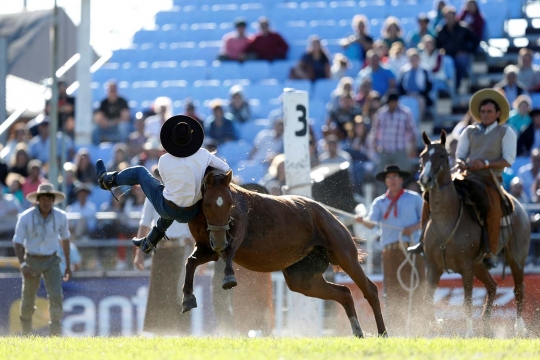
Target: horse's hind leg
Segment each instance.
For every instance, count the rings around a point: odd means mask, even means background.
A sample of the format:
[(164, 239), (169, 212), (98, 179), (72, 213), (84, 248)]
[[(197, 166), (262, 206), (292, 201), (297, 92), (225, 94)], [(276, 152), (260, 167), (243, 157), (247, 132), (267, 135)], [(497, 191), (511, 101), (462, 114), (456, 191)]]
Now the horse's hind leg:
[(294, 265), (283, 270), (284, 277), (288, 286), (291, 291), (297, 292), (310, 297), (319, 298), (325, 300), (333, 300), (339, 303), (343, 306), (350, 321), (354, 337), (363, 337), (363, 332), (360, 326), (354, 306), (354, 302), (349, 288), (348, 287), (327, 282), (323, 277), (321, 272), (316, 272), (311, 269), (295, 267)]
[(383, 318), (378, 293), (378, 288), (365, 274), (358, 261), (357, 254), (357, 250), (352, 241), (351, 242), (350, 249), (343, 249), (346, 251), (340, 251), (339, 253), (333, 252), (330, 253), (331, 258), (335, 260), (340, 267), (346, 272), (360, 289), (371, 307), (375, 317), (379, 336), (387, 336), (387, 332)]
[(183, 308), (182, 312), (184, 313), (196, 307), (197, 307), (196, 297), (193, 294), (193, 284), (195, 271), (198, 266), (206, 263), (210, 261), (216, 261), (219, 259), (218, 254), (212, 251), (211, 249), (197, 245), (195, 250), (193, 254), (187, 259), (185, 265), (186, 271), (185, 280), (183, 288), (183, 299), (182, 304)]
[(493, 335), (490, 324), (493, 304), (496, 294), (497, 284), (491, 275), (487, 270), (483, 264), (479, 264), (475, 266), (474, 274), (478, 280), (482, 282), (486, 288), (487, 292), (486, 298), (484, 303), (484, 307), (482, 317), (484, 328), (484, 336), (488, 337), (492, 337)]
[(524, 273), (523, 266), (521, 266), (513, 259), (511, 251), (510, 252), (508, 248), (506, 252), (505, 250), (506, 259), (511, 269), (514, 282), (514, 292), (516, 301), (517, 315), (515, 325), (515, 332), (517, 336), (523, 336), (527, 335), (527, 330), (522, 316), (524, 304)]

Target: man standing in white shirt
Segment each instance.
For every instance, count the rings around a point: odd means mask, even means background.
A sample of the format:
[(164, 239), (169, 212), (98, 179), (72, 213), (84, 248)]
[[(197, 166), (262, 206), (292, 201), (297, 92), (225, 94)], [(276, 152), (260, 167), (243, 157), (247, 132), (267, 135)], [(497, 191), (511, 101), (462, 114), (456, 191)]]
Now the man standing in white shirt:
[(39, 185), (38, 190), (27, 195), (27, 200), (31, 203), (37, 203), (37, 205), (23, 212), (18, 219), (13, 240), (15, 253), (19, 261), (23, 278), (22, 287), (22, 299), (20, 313), (23, 335), (30, 335), (32, 328), (32, 317), (34, 310), (35, 299), (42, 275), (44, 279), (48, 294), (50, 315), (49, 330), (51, 336), (61, 336), (61, 322), (63, 311), (62, 273), (60, 267), (61, 258), (57, 255), (59, 239), (60, 240), (65, 258), (66, 267), (64, 273), (63, 280), (67, 281), (71, 276), (69, 239), (70, 235), (66, 213), (52, 205), (62, 202), (66, 196), (62, 193), (54, 190), (53, 184), (44, 183)]
[(116, 186), (140, 184), (145, 194), (160, 216), (156, 224), (144, 238), (134, 238), (133, 243), (145, 253), (150, 253), (164, 236), (166, 231), (175, 220), (182, 223), (187, 223), (195, 217), (200, 209), (199, 202), (202, 198), (201, 187), (206, 169), (210, 166), (225, 172), (230, 171), (230, 167), (224, 162), (206, 150), (201, 147), (204, 140), (204, 130), (198, 121), (186, 115), (177, 115), (167, 120), (162, 127), (160, 134), (160, 139), (166, 153), (160, 157), (158, 167), (163, 183), (151, 175), (147, 169), (141, 166), (130, 167), (120, 172), (107, 172), (103, 162), (100, 158), (96, 164), (100, 188), (111, 191)]
[[(195, 242), (187, 224), (175, 222), (167, 229), (167, 234), (170, 240), (159, 244), (158, 248), (167, 250), (160, 251), (153, 255), (149, 285), (147, 304), (152, 304), (146, 308), (143, 330), (158, 335), (185, 335), (190, 333), (191, 317), (186, 315), (182, 315), (182, 289), (185, 278), (185, 262), (187, 258), (193, 251)], [(147, 198), (143, 206), (141, 218), (139, 223), (138, 236), (145, 236), (160, 217)], [(140, 270), (144, 269), (144, 257), (141, 249), (136, 249), (134, 264)], [(156, 165), (152, 172), (156, 178), (160, 179), (159, 172)]]

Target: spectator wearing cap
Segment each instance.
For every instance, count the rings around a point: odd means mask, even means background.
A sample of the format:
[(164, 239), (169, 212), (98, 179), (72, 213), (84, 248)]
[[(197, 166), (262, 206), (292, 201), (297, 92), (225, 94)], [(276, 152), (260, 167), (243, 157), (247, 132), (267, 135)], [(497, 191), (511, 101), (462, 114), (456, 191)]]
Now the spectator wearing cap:
[(222, 39), (222, 45), (219, 56), (218, 55), (218, 60), (223, 61), (241, 61), (245, 60), (245, 54), (244, 52), (249, 43), (249, 38), (246, 32), (246, 26), (247, 28), (246, 20), (242, 18), (235, 19), (235, 31), (230, 32), (224, 35)]
[(229, 107), (230, 113), (233, 117), (233, 121), (237, 123), (245, 123), (251, 120), (251, 112), (248, 101), (244, 98), (243, 93), (244, 89), (242, 85), (236, 84), (231, 87), (229, 91), (230, 99)]
[(335, 134), (342, 140), (347, 138), (348, 134), (353, 128), (354, 118), (362, 113), (361, 112), (360, 108), (356, 105), (354, 100), (350, 94), (345, 94), (340, 97), (338, 107), (330, 111), (327, 121), (327, 125), (331, 133)]
[[(338, 83), (335, 89), (331, 92), (330, 97), (330, 101), (327, 107), (331, 110), (339, 108), (340, 104), (340, 99), (342, 96), (349, 95), (354, 98), (356, 97), (353, 87), (354, 87), (354, 80), (350, 77), (343, 77)], [(362, 84), (359, 88), (362, 89)], [(371, 82), (369, 85), (371, 89)]]
[(195, 104), (194, 104), (193, 100), (189, 99), (187, 99), (185, 103), (185, 106), (184, 115), (190, 116), (192, 118), (196, 120), (204, 127), (204, 121), (201, 116), (197, 113)]
[(481, 39), (464, 23), (458, 21), (455, 8), (451, 6), (446, 6), (443, 10), (445, 21), (444, 25), (440, 25), (437, 29), (436, 43), (436, 47), (445, 50), (445, 54), (453, 58), (456, 72), (456, 89), (459, 88), (462, 79), (468, 75), (471, 60), (471, 56), (476, 52)]
[(29, 152), (30, 151), (26, 143), (20, 143), (16, 145), (15, 150), (12, 155), (9, 162), (8, 170), (10, 173), (14, 173), (19, 174), (25, 178), (28, 176), (28, 164), (31, 159)]
[(155, 137), (159, 138), (161, 128), (165, 121), (173, 115), (172, 104), (172, 100), (168, 97), (157, 97), (154, 103), (154, 110), (156, 114), (151, 116), (147, 117), (145, 121), (144, 133), (149, 137)]
[(384, 104), (375, 115), (376, 119), (372, 125), (370, 140), (371, 153), (378, 155), (378, 168), (383, 170), (385, 166), (392, 163), (397, 164), (404, 169), (410, 169), (410, 158), (416, 157), (416, 140), (417, 128), (411, 112), (409, 109), (399, 104), (399, 94), (393, 90), (387, 94), (383, 100)]
[(518, 138), (517, 145), (517, 156), (529, 156), (530, 152), (534, 149), (540, 149), (540, 109), (534, 109), (530, 112), (530, 116), (532, 120), (531, 124), (521, 134)]
[(527, 92), (526, 86), (518, 81), (519, 68), (514, 65), (507, 65), (504, 70), (504, 78), (501, 82), (497, 83), (494, 87), (496, 89), (501, 89), (509, 103), (512, 104), (516, 100), (518, 96), (524, 95), (528, 95), (528, 90)]
[(428, 16), (424, 13), (420, 13), (417, 18), (418, 29), (410, 32), (407, 37), (407, 46), (410, 48), (417, 48), (420, 43), (425, 35), (435, 36), (435, 34), (429, 27), (429, 23), (430, 21)]
[(248, 59), (253, 59), (273, 61), (276, 60), (285, 59), (289, 49), (288, 45), (281, 35), (276, 32), (270, 30), (269, 20), (265, 16), (259, 19), (260, 32), (251, 38), (245, 50), (246, 55)]
[(74, 163), (76, 167), (76, 173), (75, 173), (77, 180), (83, 183), (93, 185), (97, 185), (97, 178), (95, 166), (91, 160), (89, 150), (86, 148), (80, 148), (76, 155), (75, 154)]
[(101, 103), (99, 108), (95, 114), (94, 120), (97, 125), (92, 135), (92, 140), (95, 145), (108, 141), (113, 142), (126, 142), (130, 133), (130, 111), (127, 100), (118, 95), (117, 85), (115, 81), (109, 81), (107, 87), (107, 97)]
[(346, 38), (341, 40), (340, 44), (343, 48), (345, 54), (349, 59), (363, 63), (366, 57), (367, 52), (372, 49), (374, 40), (368, 33), (368, 26), (369, 22), (365, 15), (354, 15), (352, 22), (352, 26), (354, 33)]
[(272, 129), (263, 129), (257, 134), (253, 142), (254, 144), (252, 149), (249, 155), (249, 159), (262, 163), (270, 163), (275, 156), (284, 152), (283, 132), (284, 130), (283, 120), (282, 116), (276, 116), (273, 120), (273, 124)]
[(348, 58), (344, 54), (338, 53), (334, 55), (332, 64), (330, 68), (331, 78), (336, 80), (340, 80), (345, 77), (347, 77), (347, 73), (350, 67), (350, 63)]
[(478, 4), (476, 0), (468, 0), (460, 14), (458, 15), (457, 19), (467, 24), (480, 40), (485, 37), (485, 21), (479, 9)]
[[(50, 141), (49, 124), (50, 120), (48, 116), (41, 115), (36, 120), (38, 127), (38, 135), (34, 136), (29, 142), (30, 155), (32, 158), (40, 160), (44, 164), (48, 164), (50, 159)], [(73, 144), (70, 138), (63, 135), (61, 131), (56, 134), (57, 140), (57, 157), (60, 159), (63, 147), (67, 155), (73, 148)], [(63, 138), (65, 142), (63, 146), (62, 145)]]
[(367, 54), (367, 58), (369, 63), (365, 68), (360, 71), (357, 80), (357, 84), (360, 84), (365, 77), (371, 79), (372, 86), (373, 90), (377, 91), (382, 96), (387, 93), (388, 90), (395, 88), (395, 76), (390, 69), (389, 69), (380, 62), (380, 56), (374, 50), (370, 50)]
[(206, 135), (214, 139), (219, 146), (226, 142), (238, 140), (238, 135), (234, 126), (232, 115), (224, 112), (222, 104), (220, 100), (214, 100), (210, 105), (213, 114), (207, 118), (205, 122), (206, 128)]
[(26, 180), (21, 175), (14, 173), (9, 173), (6, 179), (7, 192), (15, 197), (19, 202), (19, 204), (23, 204), (25, 199), (24, 200), (24, 195), (22, 190), (22, 186)]
[(97, 221), (96, 217), (97, 207), (94, 203), (88, 200), (88, 197), (92, 191), (91, 187), (87, 184), (79, 182), (75, 188), (76, 201), (72, 205), (67, 206), (66, 211), (68, 213), (80, 215), (80, 219), (74, 219), (69, 221), (70, 232), (74, 235), (75, 239), (93, 234), (97, 227)]
[(518, 136), (531, 124), (532, 120), (529, 114), (532, 108), (532, 102), (531, 98), (527, 95), (521, 95), (516, 98), (516, 100), (512, 103), (513, 109), (510, 113), (510, 116), (507, 123), (516, 133)]
[(525, 86), (529, 92), (536, 92), (540, 91), (540, 66), (533, 64), (533, 56), (534, 54), (532, 50), (524, 48), (519, 51), (518, 64), (519, 71), (518, 76), (518, 81), (525, 85)]
[(388, 47), (390, 49), (394, 43), (399, 42), (405, 46), (405, 42), (403, 38), (403, 33), (399, 19), (393, 16), (387, 17), (382, 26), (381, 33), (381, 37)]
[(306, 53), (303, 54), (298, 63), (292, 70), (291, 74), (291, 78), (296, 79), (306, 79), (314, 82), (319, 79), (323, 79), (330, 78), (330, 62), (329, 57), (325, 49), (322, 47), (320, 38), (314, 34), (308, 40), (308, 45)]
[(400, 95), (405, 95), (413, 97), (417, 99), (419, 104), (420, 117), (422, 118), (427, 107), (430, 107), (433, 103), (429, 95), (432, 88), (432, 84), (429, 72), (420, 66), (420, 58), (417, 49), (409, 49), (407, 52), (409, 63), (402, 67), (399, 73), (397, 82)]
[(37, 190), (40, 184), (46, 182), (46, 179), (41, 175), (41, 171), (43, 164), (40, 160), (34, 159), (29, 162), (27, 166), (27, 171), (28, 175), (22, 187), (23, 193), (25, 197), (29, 194)]

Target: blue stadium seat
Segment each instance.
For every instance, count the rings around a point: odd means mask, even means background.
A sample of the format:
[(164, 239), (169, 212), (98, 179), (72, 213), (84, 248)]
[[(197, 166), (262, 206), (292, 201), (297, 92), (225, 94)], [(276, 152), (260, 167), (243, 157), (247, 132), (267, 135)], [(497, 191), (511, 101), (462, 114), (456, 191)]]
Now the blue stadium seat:
[(242, 160), (237, 163), (236, 170), (234, 173), (237, 176), (241, 178), (243, 184), (250, 183), (257, 183), (263, 178), (266, 173), (267, 169), (265, 166), (258, 162), (246, 160)]
[(245, 78), (244, 74), (241, 71), (241, 67), (239, 63), (235, 62), (218, 62), (212, 66), (208, 67), (208, 75), (209, 79), (214, 79), (223, 81), (229, 79), (236, 79)]
[(101, 209), (100, 208), (103, 204), (107, 204), (111, 202), (112, 196), (111, 192), (101, 190), (98, 186), (94, 186), (88, 198), (88, 200), (96, 205), (97, 209)]
[(530, 163), (530, 157), (526, 156), (525, 156), (516, 157), (516, 158), (514, 162), (511, 167), (515, 175), (517, 176), (519, 168)]
[(531, 93), (532, 104), (533, 108), (537, 108), (540, 107), (540, 93), (533, 93), (532, 95)]
[(278, 98), (282, 94), (283, 90), (283, 86), (279, 83), (273, 84), (267, 84), (253, 83), (244, 87), (244, 92), (246, 97), (252, 99), (258, 99), (265, 100), (273, 98)]
[(387, 12), (387, 5), (383, 2), (372, 3), (360, 2), (359, 8), (357, 8), (356, 13), (365, 15), (368, 19), (375, 18), (384, 18), (388, 15)]
[(239, 129), (240, 139), (249, 142), (247, 143), (252, 143), (257, 135), (261, 130), (269, 128), (272, 125), (265, 119), (257, 119), (244, 123), (245, 124), (240, 124)]
[(89, 147), (90, 158), (93, 163), (99, 159), (102, 159), (106, 165), (113, 157), (113, 145), (114, 144), (106, 142), (108, 143), (102, 143), (99, 145), (93, 145)]
[(318, 99), (324, 101), (329, 99), (331, 93), (337, 86), (340, 80), (330, 79), (319, 79), (314, 83), (312, 97), (314, 99)]
[(247, 160), (252, 148), (252, 144), (245, 141), (238, 141), (234, 142), (227, 142), (221, 145), (217, 150), (217, 156), (225, 161), (234, 169), (239, 161)]
[(245, 78), (254, 81), (258, 81), (264, 79), (270, 78), (271, 66), (269, 62), (265, 61), (246, 61), (241, 68), (241, 78)]
[(271, 66), (272, 67), (271, 72), (272, 77), (282, 82), (288, 79), (291, 68), (295, 66), (296, 64), (296, 60), (277, 60), (279, 61), (274, 61)]

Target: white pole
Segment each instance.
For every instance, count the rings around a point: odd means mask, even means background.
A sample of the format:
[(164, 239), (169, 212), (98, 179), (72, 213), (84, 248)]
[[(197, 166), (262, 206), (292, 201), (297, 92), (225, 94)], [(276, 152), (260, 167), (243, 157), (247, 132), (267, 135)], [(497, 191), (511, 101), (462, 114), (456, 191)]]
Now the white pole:
[[(284, 133), (284, 143), (286, 183), (288, 188), (288, 194), (299, 195), (307, 197), (312, 197), (311, 189), (309, 139), (309, 104), (308, 93), (304, 91), (296, 91), (292, 89), (285, 89), (283, 95)], [(310, 298), (298, 293), (292, 293), (288, 307), (288, 327), (292, 336), (322, 336), (323, 312), (323, 300)]]
[(77, 46), (80, 59), (77, 64), (76, 75), (79, 85), (77, 91), (77, 100), (75, 112), (75, 143), (78, 145), (89, 145), (91, 142), (91, 134), (93, 125), (92, 120), (92, 101), (91, 78), (90, 68), (93, 62), (92, 55), (92, 49), (90, 45), (90, 0), (81, 0), (81, 20), (78, 29)]

